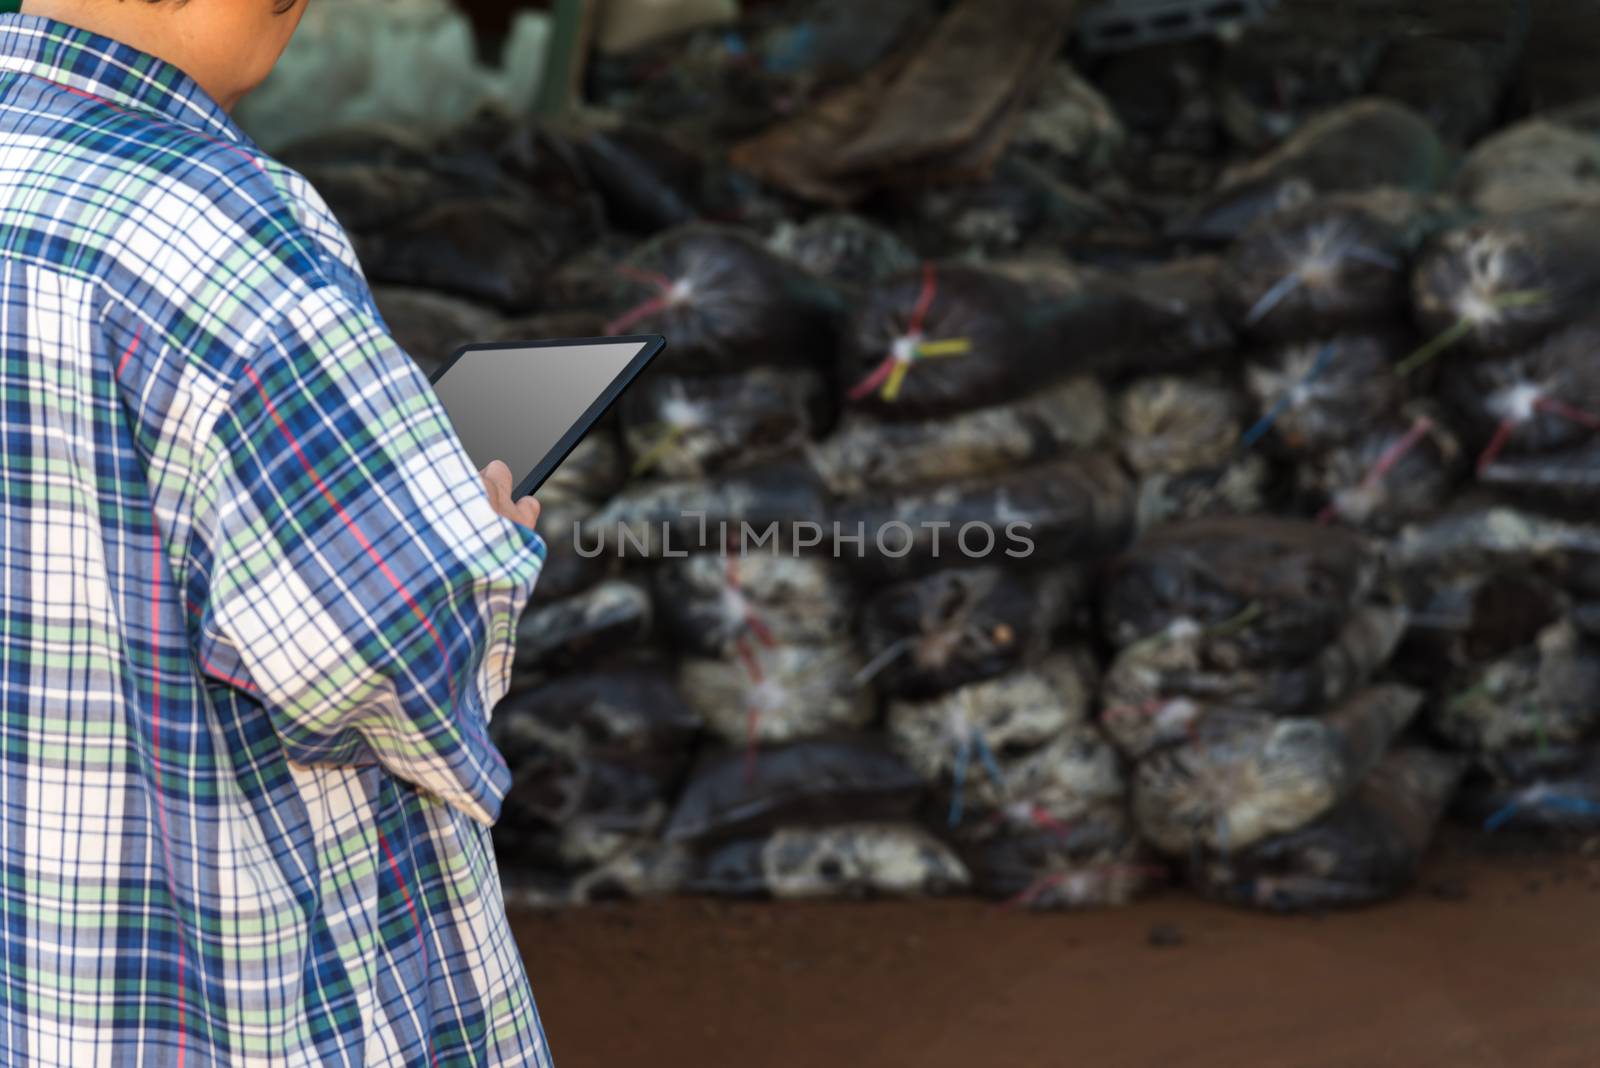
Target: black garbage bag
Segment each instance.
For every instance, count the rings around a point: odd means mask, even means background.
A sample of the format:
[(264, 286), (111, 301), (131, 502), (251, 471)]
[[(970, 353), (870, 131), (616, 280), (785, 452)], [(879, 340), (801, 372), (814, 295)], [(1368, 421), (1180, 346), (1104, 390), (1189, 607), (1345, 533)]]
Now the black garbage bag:
[(1233, 855), (1273, 836), (1296, 830), (1327, 814), (1354, 792), (1422, 705), (1422, 693), (1405, 687), (1388, 685), (1365, 689), (1317, 716), (1281, 717), (1240, 709), (1213, 709), (1197, 722), (1189, 739), (1154, 751), (1139, 762), (1133, 776), (1133, 813), (1145, 840), (1167, 855), (1184, 858), (1198, 849)]
[(1242, 668), (1213, 660), (1207, 630), (1187, 627), (1120, 650), (1107, 670), (1102, 691), (1101, 726), (1125, 754), (1138, 758), (1160, 746), (1185, 739), (1213, 707), (1240, 707), (1278, 714), (1306, 714), (1344, 699), (1368, 683), (1394, 654), (1406, 631), (1408, 615), (1403, 607), (1372, 604), (1353, 611), (1334, 640), (1311, 655), (1279, 664)]
[(647, 590), (625, 579), (607, 580), (569, 598), (535, 607), (524, 613), (518, 625), (516, 654), (513, 669), (514, 685), (548, 672), (563, 671), (629, 647), (650, 632), (652, 614)]
[(934, 264), (891, 278), (866, 290), (846, 334), (839, 377), (853, 406), (886, 419), (928, 419), (1013, 400), (1056, 381), (1109, 363), (1136, 332), (1128, 313), (1138, 304), (1125, 288), (1103, 274), (1058, 262), (991, 266)]
[(1227, 248), (1222, 287), (1226, 309), (1241, 330), (1268, 341), (1297, 341), (1355, 331), (1387, 328), (1410, 317), (1410, 261), (1425, 240), (1448, 223), (1454, 214), (1439, 203), (1400, 190), (1386, 189), (1328, 195), (1255, 221)]
[(1120, 452), (1130, 467), (1140, 474), (1169, 474), (1212, 469), (1228, 461), (1238, 444), (1242, 427), (1244, 402), (1237, 389), (1213, 376), (1181, 377), (1166, 375), (1141, 378), (1124, 389), (1118, 400), (1118, 422), (1122, 434)]
[(786, 899), (934, 896), (958, 892), (970, 886), (970, 875), (952, 849), (912, 823), (848, 823), (822, 828), (797, 827), (779, 829), (762, 838), (739, 839), (717, 846), (698, 858), (684, 886), (688, 892), (726, 896)]
[(1107, 568), (1101, 614), (1107, 639), (1119, 649), (1147, 640), (1169, 641), (1197, 629), (1202, 632), (1207, 659), (1221, 668), (1277, 665), (1311, 656), (1333, 642), (1356, 607), (1367, 602), (1380, 583), (1381, 563), (1365, 540), (1354, 533), (1295, 520), (1256, 516), (1196, 520), (1151, 531)]
[(1023, 574), (996, 566), (954, 567), (884, 588), (865, 604), (859, 624), (866, 672), (879, 692), (895, 697), (925, 698), (1008, 671), (1041, 655), (1064, 620), (1080, 607), (1084, 584), (1077, 570), (1059, 570), (1043, 575)]
[(690, 856), (684, 848), (644, 839), (627, 844), (621, 851), (594, 866), (575, 871), (525, 866), (509, 844), (496, 858), (502, 874), (504, 903), (511, 910), (547, 910), (603, 903), (659, 898), (679, 892), (689, 874)]
[(1204, 853), (1189, 864), (1189, 884), (1201, 895), (1232, 904), (1280, 912), (1292, 912), (1365, 905), (1396, 896), (1412, 884), (1427, 846), (1462, 775), (1463, 760), (1418, 747), (1393, 750), (1367, 777), (1354, 796), (1323, 817), (1299, 829), (1264, 840), (1234, 855)]
[(1434, 343), (1419, 358), (1457, 343), (1480, 353), (1508, 352), (1533, 345), (1557, 327), (1586, 319), (1600, 296), (1600, 206), (1548, 208), (1481, 220), (1448, 230), (1427, 244), (1418, 259), (1413, 274), (1413, 300), (1417, 322)]
[(865, 727), (876, 714), (871, 692), (856, 680), (862, 665), (852, 643), (837, 640), (823, 643), (768, 644), (757, 642), (745, 646), (732, 658), (691, 657), (680, 661), (679, 687), (686, 700), (713, 733), (727, 741), (751, 746), (786, 742)]
[(1067, 822), (1099, 805), (1121, 801), (1126, 789), (1117, 753), (1098, 729), (1086, 719), (1093, 683), (1093, 664), (1079, 651), (1054, 655), (1038, 665), (972, 684), (924, 701), (891, 701), (888, 724), (890, 743), (925, 780), (937, 785), (949, 825), (964, 826), (964, 814), (972, 810), (978, 818), (1024, 800), (1036, 815)]
[(800, 643), (823, 643), (850, 630), (854, 601), (832, 562), (821, 557), (800, 557), (774, 552), (729, 553), (704, 552), (662, 561), (653, 574), (655, 599), (664, 634), (679, 647), (701, 655), (731, 658), (760, 646)]
[(1099, 445), (1110, 426), (1107, 392), (1093, 378), (1075, 377), (1014, 402), (982, 408), (939, 419), (913, 421), (876, 419), (858, 414), (848, 415), (829, 437), (807, 449), (813, 466), (829, 491), (836, 496), (853, 496), (876, 490), (898, 489), (1000, 473)]
[(782, 223), (768, 243), (773, 250), (792, 259), (810, 272), (836, 283), (856, 290), (917, 266), (917, 255), (898, 235), (859, 215), (841, 212), (818, 214), (800, 225)]
[(1215, 256), (1188, 256), (1136, 267), (1117, 277), (1136, 304), (1128, 322), (1129, 336), (1102, 372), (1114, 377), (1168, 372), (1185, 373), (1193, 370), (1201, 360), (1212, 369), (1231, 362), (1239, 341), (1224, 304), (1224, 275), (1222, 261)]
[(1473, 570), (1510, 566), (1529, 567), (1600, 554), (1600, 533), (1589, 523), (1555, 517), (1479, 498), (1467, 497), (1442, 515), (1407, 526), (1389, 544), (1389, 555), (1399, 569)]
[(1244, 445), (1252, 447), (1268, 434), (1281, 451), (1291, 454), (1319, 452), (1353, 441), (1372, 429), (1374, 422), (1393, 418), (1404, 399), (1404, 383), (1392, 373), (1394, 363), (1408, 352), (1411, 343), (1406, 335), (1359, 333), (1340, 335), (1279, 347), (1247, 367), (1246, 382), (1260, 418), (1245, 432)]
[(749, 753), (727, 748), (702, 756), (679, 795), (663, 837), (670, 842), (700, 842), (764, 834), (788, 826), (822, 826), (853, 820), (894, 822), (911, 818), (925, 789), (921, 778), (875, 737), (844, 735), (804, 740), (777, 747), (764, 747)]
[(917, 187), (903, 194), (893, 213), (899, 228), (922, 254), (937, 258), (991, 257), (1029, 250), (1053, 250), (1102, 230), (1146, 228), (1089, 192), (1061, 180), (1048, 167), (1018, 154), (1003, 156), (987, 180)]
[(700, 722), (675, 689), (670, 673), (657, 663), (610, 659), (593, 669), (554, 677), (507, 696), (496, 708), (491, 721), (496, 740), (516, 734), (509, 721), (525, 715), (556, 731), (575, 736), (587, 759), (632, 766), (653, 776), (664, 793), (674, 790), (687, 769)]
[(621, 406), (623, 433), (635, 474), (654, 473), (677, 479), (696, 478), (793, 457), (803, 445), (831, 422), (830, 394), (819, 374), (805, 369), (753, 368), (744, 372), (701, 376), (647, 374), (623, 395)]
[(512, 771), (513, 783), (504, 803), (495, 836), (520, 863), (567, 869), (601, 863), (643, 838), (654, 835), (666, 820), (672, 792), (687, 768), (699, 723), (673, 690), (669, 677), (656, 667), (613, 664), (607, 670), (559, 678), (514, 695), (498, 705), (491, 720), (493, 736)]
[(961, 833), (961, 853), (973, 875), (975, 889), (985, 896), (1032, 909), (1071, 909), (1124, 905), (1165, 876), (1165, 870), (1140, 843), (1123, 806), (1105, 804), (1068, 823), (1044, 818), (1025, 802), (991, 820), (973, 823)]
[(465, 345), (490, 340), (497, 331), (501, 320), (496, 312), (483, 306), (432, 291), (380, 285), (373, 287), (373, 295), (383, 319), (396, 341), (426, 375), (432, 376), (457, 351)]
[[(991, 477), (896, 492), (881, 492), (840, 502), (832, 510), (842, 558), (868, 581), (913, 577), (949, 564), (985, 561), (1006, 565), (1046, 565), (1097, 556), (1120, 547), (1130, 538), (1134, 504), (1132, 485), (1115, 461), (1101, 454), (1054, 461)], [(847, 536), (860, 541), (845, 544)]]
[(1455, 179), (1453, 191), (1476, 210), (1494, 216), (1567, 206), (1593, 206), (1600, 202), (1600, 141), (1593, 130), (1566, 124), (1554, 116), (1537, 116), (1507, 127), (1479, 142), (1465, 157)]
[(1305, 499), (1322, 508), (1317, 517), (1324, 522), (1336, 521), (1388, 534), (1404, 524), (1437, 515), (1452, 497), (1466, 466), (1464, 452), (1452, 431), (1433, 412), (1420, 408), (1374, 420), (1354, 440), (1302, 458), (1296, 470), (1296, 484)]
[(896, 275), (866, 290), (847, 331), (840, 378), (855, 405), (887, 418), (926, 419), (1011, 400), (1065, 372), (1063, 362), (1029, 326), (1030, 298), (1026, 287), (1016, 279), (981, 267), (927, 264), (923, 269)]
[(1593, 734), (1600, 723), (1600, 643), (1583, 633), (1566, 617), (1523, 636), (1523, 641), (1509, 653), (1466, 667), (1449, 680), (1438, 700), (1431, 702), (1427, 721), (1434, 732), (1458, 748), (1479, 751), (1494, 751), (1540, 745), (1571, 745)]
[(1458, 365), (1440, 378), (1439, 394), (1481, 464), (1502, 456), (1558, 451), (1600, 435), (1600, 361), (1594, 358), (1600, 347), (1600, 324), (1580, 323), (1556, 332), (1529, 350), (1509, 356), (1484, 359)]
[(1230, 241), (1261, 217), (1304, 204), (1320, 194), (1363, 191), (1389, 186), (1420, 194), (1437, 190), (1450, 175), (1450, 154), (1426, 120), (1401, 104), (1367, 97), (1321, 113), (1269, 153), (1226, 173), (1215, 191), (1171, 224), (1173, 235), (1200, 240)]
[(796, 465), (777, 465), (725, 474), (715, 479), (633, 483), (584, 520), (580, 532), (581, 552), (628, 558), (656, 558), (693, 550), (720, 550), (732, 542), (742, 548), (800, 552), (827, 548), (831, 517), (822, 489), (808, 468)]
[(1446, 680), (1509, 656), (1533, 640), (1542, 630), (1558, 622), (1567, 608), (1567, 599), (1551, 579), (1526, 566), (1489, 564), (1483, 569), (1457, 573), (1424, 566), (1403, 571), (1398, 575), (1408, 607), (1408, 629), (1394, 665), (1399, 676), (1417, 685), (1436, 687)]
[(1590, 838), (1600, 827), (1600, 750), (1592, 741), (1579, 745), (1540, 745), (1485, 754), (1461, 790), (1454, 810), (1460, 817), (1489, 832), (1530, 833), (1541, 836)]
[(1136, 530), (1142, 532), (1177, 522), (1200, 518), (1259, 514), (1268, 510), (1276, 475), (1264, 457), (1258, 454), (1244, 453), (1231, 457), (1220, 465), (1179, 472), (1158, 472), (1140, 476), (1136, 491)]
[(1531, 456), (1503, 457), (1478, 467), (1477, 478), (1480, 485), (1494, 490), (1507, 497), (1552, 510), (1563, 510), (1579, 518), (1590, 518), (1600, 500), (1600, 440), (1593, 440), (1564, 450)]
[(634, 252), (615, 272), (607, 333), (660, 333), (670, 338), (670, 348), (657, 360), (657, 372), (696, 373), (731, 372), (762, 365), (825, 367), (836, 347), (844, 308), (842, 291), (785, 258), (769, 251), (752, 235), (730, 227), (697, 225), (666, 231)]
[(535, 203), (524, 197), (499, 196), (442, 201), (379, 230), (357, 235), (356, 248), (366, 273), (373, 281), (433, 289), (488, 304), (512, 313), (534, 310), (547, 299), (545, 280), (554, 268), (600, 235), (599, 221), (564, 205)]

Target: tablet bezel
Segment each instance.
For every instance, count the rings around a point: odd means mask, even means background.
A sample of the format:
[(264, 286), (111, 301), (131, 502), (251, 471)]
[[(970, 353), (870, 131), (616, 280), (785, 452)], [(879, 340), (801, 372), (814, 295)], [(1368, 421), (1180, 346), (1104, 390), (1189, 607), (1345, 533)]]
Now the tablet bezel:
[(530, 349), (638, 343), (643, 346), (639, 351), (533, 469), (513, 488), (513, 500), (535, 493), (606, 413), (645, 368), (667, 345), (663, 335), (620, 335), (603, 337), (552, 339), (467, 344), (456, 351), (428, 380), (431, 386), (436, 385), (458, 361), (470, 353), (514, 349)]

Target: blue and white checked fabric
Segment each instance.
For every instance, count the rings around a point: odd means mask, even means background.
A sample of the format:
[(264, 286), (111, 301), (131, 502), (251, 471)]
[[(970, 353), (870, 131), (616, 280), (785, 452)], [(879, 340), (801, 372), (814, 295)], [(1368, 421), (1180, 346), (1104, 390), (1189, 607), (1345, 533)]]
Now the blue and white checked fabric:
[(389, 337), (344, 234), (303, 178), (267, 158), (183, 72), (123, 45), (37, 16), (0, 16), (0, 817), (0, 1064), (49, 1066), (548, 1065), (544, 1036), (507, 918), (488, 834), (510, 777), (485, 728), (509, 680), (514, 627), (546, 555), (541, 538), (498, 517), (426, 381)]

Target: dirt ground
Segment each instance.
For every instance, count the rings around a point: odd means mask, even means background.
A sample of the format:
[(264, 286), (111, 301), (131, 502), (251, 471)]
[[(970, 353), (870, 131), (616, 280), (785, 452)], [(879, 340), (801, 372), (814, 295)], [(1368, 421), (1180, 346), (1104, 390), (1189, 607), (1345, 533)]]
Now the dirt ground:
[(1600, 1062), (1600, 860), (1517, 854), (1495, 858), (1451, 848), (1431, 862), (1415, 892), (1398, 902), (1356, 912), (1304, 917), (1266, 916), (1205, 904), (1175, 890), (1122, 910), (1037, 915), (977, 901), (739, 904), (690, 899), (513, 916), (558, 1068), (802, 1068), (965, 1068), (1018, 1065), (1346, 1068), (1350, 1066), (1590, 1066)]

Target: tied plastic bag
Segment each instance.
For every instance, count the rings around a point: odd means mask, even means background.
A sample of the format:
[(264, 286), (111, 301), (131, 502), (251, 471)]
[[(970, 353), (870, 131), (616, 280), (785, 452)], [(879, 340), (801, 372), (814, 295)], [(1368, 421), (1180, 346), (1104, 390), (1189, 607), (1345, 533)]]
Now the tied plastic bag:
[(840, 641), (822, 644), (755, 644), (734, 659), (688, 658), (680, 663), (679, 689), (712, 732), (735, 745), (774, 744), (864, 727), (876, 712), (869, 692), (854, 681), (861, 665), (851, 646)]
[(1171, 474), (1215, 468), (1227, 462), (1237, 446), (1243, 417), (1243, 400), (1237, 390), (1214, 379), (1199, 377), (1156, 376), (1137, 380), (1125, 389), (1118, 399), (1118, 420), (1122, 433), (1121, 452), (1128, 465), (1141, 474)]
[(1531, 349), (1505, 357), (1478, 360), (1453, 368), (1450, 374), (1441, 376), (1439, 393), (1478, 456), (1480, 466), (1486, 466), (1499, 456), (1556, 452), (1600, 435), (1600, 362), (1592, 358), (1600, 341), (1600, 325), (1582, 322), (1553, 333)]
[(516, 654), (513, 669), (514, 686), (534, 679), (548, 672), (566, 670), (604, 656), (638, 641), (650, 632), (652, 615), (648, 592), (640, 586), (624, 579), (607, 580), (570, 598), (535, 607), (524, 614), (518, 624)]
[(1093, 683), (1092, 663), (1079, 652), (1056, 655), (1034, 667), (972, 684), (925, 701), (891, 701), (889, 713), (890, 744), (930, 783), (938, 783), (948, 802), (947, 819), (950, 826), (962, 826), (968, 809), (989, 814), (1014, 802), (1027, 801), (1036, 812), (1058, 821), (1070, 821), (1098, 805), (1119, 801), (1126, 791), (1116, 752), (1086, 717)]
[(1508, 352), (1535, 344), (1555, 328), (1584, 319), (1592, 310), (1600, 290), (1600, 207), (1558, 207), (1481, 220), (1443, 232), (1423, 249), (1413, 272), (1413, 302), (1417, 322), (1433, 342), (1402, 366), (1402, 370), (1460, 344), (1480, 353)]
[(823, 828), (796, 827), (780, 829), (763, 838), (735, 840), (717, 847), (700, 857), (686, 884), (691, 892), (730, 896), (787, 899), (932, 896), (958, 892), (970, 885), (970, 873), (950, 848), (915, 825), (891, 823), (849, 823)]
[(1189, 883), (1198, 893), (1213, 899), (1247, 907), (1286, 912), (1364, 905), (1399, 895), (1414, 879), (1424, 852), (1462, 774), (1463, 760), (1414, 746), (1391, 752), (1365, 779), (1353, 797), (1323, 817), (1299, 829), (1263, 840), (1235, 855), (1203, 853), (1189, 865)]
[(1075, 570), (1024, 575), (994, 566), (944, 569), (926, 577), (893, 585), (876, 594), (864, 607), (860, 623), (863, 653), (868, 662), (863, 672), (881, 693), (903, 697), (924, 698), (1005, 672), (1041, 655), (1059, 627), (1079, 605), (1085, 583)]
[(795, 553), (826, 545), (830, 516), (822, 490), (808, 468), (777, 465), (730, 473), (711, 480), (684, 480), (632, 483), (583, 521), (579, 534), (581, 552), (615, 558), (658, 558), (694, 550), (722, 550), (731, 540), (742, 547)]
[(755, 367), (742, 373), (704, 376), (646, 375), (624, 394), (621, 406), (623, 430), (635, 474), (654, 472), (670, 478), (695, 478), (792, 457), (822, 428), (831, 422), (825, 386), (820, 376), (810, 371)]
[(511, 770), (513, 780), (495, 836), (518, 862), (566, 870), (602, 863), (655, 833), (666, 819), (671, 795), (688, 764), (698, 721), (675, 693), (667, 676), (649, 666), (621, 665), (602, 673), (567, 676), (517, 694), (498, 705), (493, 720), (493, 735)]
[(1155, 751), (1139, 762), (1133, 776), (1133, 811), (1143, 836), (1158, 849), (1173, 857), (1185, 857), (1197, 848), (1232, 855), (1272, 836), (1295, 830), (1326, 814), (1352, 794), (1422, 705), (1422, 693), (1400, 686), (1378, 686), (1360, 692), (1318, 716), (1281, 718), (1242, 709), (1214, 709), (1198, 721), (1188, 740)]
[(1506, 654), (1460, 671), (1444, 688), (1445, 692), (1430, 706), (1428, 721), (1433, 730), (1459, 748), (1487, 751), (1524, 747), (1573, 744), (1593, 734), (1600, 721), (1600, 643), (1580, 632), (1570, 619), (1564, 618), (1538, 629), (1524, 644)]
[(1322, 113), (1270, 152), (1225, 174), (1215, 191), (1171, 224), (1175, 234), (1196, 239), (1231, 240), (1262, 216), (1307, 203), (1319, 194), (1363, 191), (1389, 186), (1416, 193), (1435, 192), (1450, 175), (1450, 154), (1426, 120), (1401, 104), (1376, 98), (1358, 100)]
[(831, 435), (807, 450), (812, 464), (831, 494), (851, 497), (872, 490), (900, 489), (1003, 472), (1098, 445), (1109, 430), (1109, 402), (1104, 389), (1093, 379), (1079, 376), (1011, 403), (982, 408), (939, 419), (913, 421), (883, 420), (849, 414)]
[(1128, 291), (1100, 273), (1057, 262), (981, 266), (930, 263), (867, 289), (847, 330), (839, 374), (851, 406), (884, 419), (930, 419), (1009, 401), (1108, 362), (1139, 333), (1127, 316), (1138, 304)]
[(838, 284), (858, 289), (917, 266), (917, 255), (896, 234), (858, 215), (839, 212), (819, 214), (801, 224), (782, 223), (768, 243), (773, 250), (792, 259), (814, 274)]
[(1479, 757), (1479, 767), (1469, 776), (1458, 797), (1456, 810), (1463, 818), (1489, 832), (1588, 838), (1600, 827), (1600, 752), (1591, 741), (1578, 745), (1539, 745), (1498, 751)]
[(1034, 910), (1069, 909), (1124, 905), (1165, 876), (1164, 866), (1154, 862), (1140, 841), (1122, 804), (1101, 805), (1069, 821), (1057, 820), (1025, 799), (1011, 804), (992, 819), (964, 825), (960, 834), (962, 856), (972, 872), (975, 886), (980, 894)]
[(701, 842), (759, 835), (787, 826), (823, 826), (847, 820), (892, 821), (910, 819), (924, 790), (922, 779), (873, 736), (840, 736), (805, 740), (755, 751), (753, 760), (734, 748), (712, 752), (699, 761), (680, 793), (664, 836), (670, 842)]
[(1107, 639), (1120, 650), (1142, 641), (1166, 640), (1198, 630), (1204, 635), (1209, 659), (1223, 669), (1279, 664), (1313, 655), (1334, 640), (1357, 607), (1365, 604), (1381, 584), (1381, 562), (1364, 539), (1353, 533), (1294, 520), (1255, 516), (1195, 520), (1152, 531), (1108, 566), (1101, 613)]
[(1268, 353), (1246, 368), (1246, 384), (1256, 403), (1259, 419), (1245, 435), (1245, 445), (1253, 445), (1269, 434), (1282, 451), (1294, 454), (1324, 451), (1353, 440), (1370, 431), (1374, 421), (1393, 416), (1404, 398), (1403, 382), (1392, 373), (1394, 363), (1408, 352), (1410, 341), (1400, 334), (1347, 334), (1285, 346)]
[(836, 346), (844, 305), (841, 291), (789, 260), (766, 249), (754, 236), (730, 227), (695, 225), (665, 232), (639, 248), (615, 271), (608, 334), (661, 333), (673, 342), (658, 364), (658, 370), (685, 373), (735, 372), (760, 365), (825, 367)]
[(1410, 262), (1420, 245), (1454, 216), (1445, 205), (1395, 189), (1380, 189), (1367, 192), (1329, 195), (1261, 219), (1249, 226), (1227, 249), (1222, 285), (1225, 305), (1240, 329), (1265, 340), (1294, 341), (1366, 329), (1382, 329), (1408, 318), (1410, 310)]
[(1252, 667), (1226, 666), (1229, 657), (1213, 658), (1213, 635), (1226, 630), (1183, 627), (1121, 650), (1108, 668), (1102, 692), (1101, 726), (1125, 754), (1138, 758), (1163, 745), (1184, 740), (1212, 708), (1233, 706), (1280, 714), (1306, 713), (1344, 699), (1364, 685), (1389, 661), (1407, 631), (1408, 615), (1402, 607), (1373, 604), (1354, 611), (1332, 643), (1306, 656), (1279, 664)]
[(762, 552), (743, 553), (699, 553), (662, 562), (654, 576), (656, 602), (665, 633), (680, 647), (702, 655), (730, 658), (760, 647), (781, 644), (825, 642), (849, 629), (854, 604), (830, 560)]
[(868, 495), (837, 503), (832, 517), (841, 537), (859, 537), (859, 543), (843, 547), (843, 558), (868, 581), (886, 581), (926, 574), (942, 566), (980, 562), (1045, 566), (1106, 552), (1124, 545), (1131, 535), (1134, 499), (1129, 479), (1112, 459), (1099, 454), (1060, 460), (990, 477)]
[(1391, 533), (1406, 523), (1436, 515), (1449, 501), (1462, 475), (1464, 452), (1451, 430), (1432, 411), (1420, 407), (1414, 412), (1379, 418), (1353, 440), (1304, 459), (1296, 470), (1296, 485), (1304, 497), (1323, 505), (1318, 517), (1323, 523), (1337, 521), (1380, 532)]
[(357, 236), (355, 246), (366, 274), (375, 281), (432, 289), (491, 305), (511, 314), (539, 308), (546, 298), (545, 279), (556, 266), (599, 236), (599, 218), (573, 206), (541, 202), (518, 196), (445, 200), (385, 228)]
[(1453, 188), (1463, 200), (1484, 214), (1500, 215), (1565, 206), (1600, 206), (1600, 142), (1591, 131), (1575, 128), (1548, 116), (1540, 116), (1507, 127), (1477, 143), (1463, 160)]

